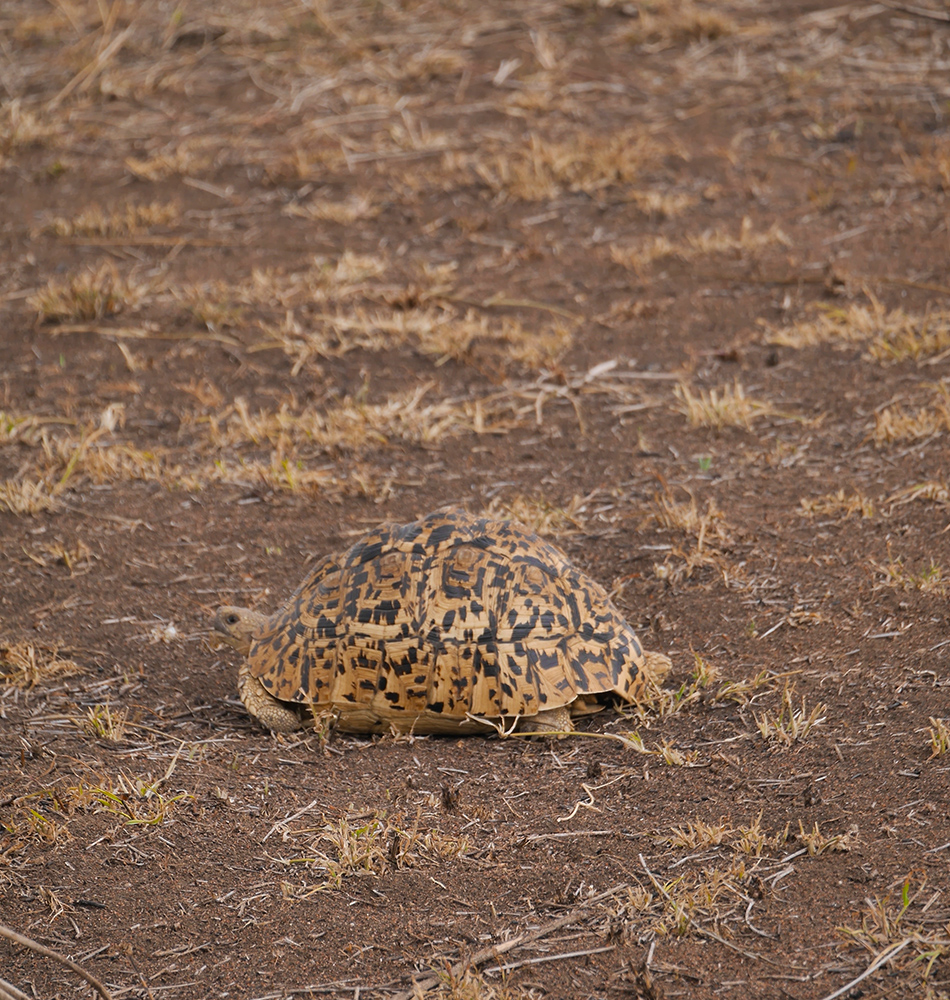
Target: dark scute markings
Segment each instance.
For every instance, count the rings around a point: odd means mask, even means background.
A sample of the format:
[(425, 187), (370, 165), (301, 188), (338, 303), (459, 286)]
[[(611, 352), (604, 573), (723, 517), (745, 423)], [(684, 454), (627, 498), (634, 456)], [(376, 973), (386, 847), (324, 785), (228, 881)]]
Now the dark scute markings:
[[(395, 538), (401, 543), (414, 543), (426, 530), (424, 522), (414, 522), (400, 527), (402, 529), (395, 533)], [(413, 551), (420, 551), (419, 547), (413, 545)]]
[(354, 563), (365, 564), (379, 559), (383, 552), (385, 545), (385, 541), (381, 539), (377, 539), (353, 548), (351, 558)]
[(556, 671), (560, 668), (561, 660), (561, 656), (558, 649), (535, 650), (537, 665), (538, 669), (544, 671)]
[(336, 638), (342, 633), (342, 629), (338, 631), (338, 624), (337, 620), (321, 615), (313, 632), (314, 638)]
[(410, 662), (408, 658), (403, 659), (395, 662), (389, 662), (389, 665), (394, 675), (398, 677), (405, 677), (414, 671), (414, 662)]
[(513, 628), (511, 634), (511, 641), (516, 642), (522, 642), (530, 637), (535, 628), (535, 620), (517, 623)]
[[(310, 694), (310, 687), (311, 657), (308, 652), (304, 651), (304, 655), (301, 658), (299, 669), (299, 691), (305, 696)], [(297, 698), (302, 697), (298, 693)]]
[(640, 671), (630, 654), (630, 649), (626, 645), (613, 649), (610, 663), (610, 667), (615, 684), (619, 683), (623, 677), (632, 682), (638, 677)]
[(523, 677), (523, 665), (527, 659), (526, 658), (523, 646), (516, 646), (514, 655), (506, 655), (506, 674), (515, 677)]
[(579, 631), (582, 626), (581, 614), (579, 609), (576, 596), (572, 591), (568, 591), (566, 595), (568, 610), (571, 616), (571, 624), (574, 629)]
[(399, 601), (380, 601), (374, 608), (374, 614), (373, 619), (376, 624), (383, 623), (391, 626), (395, 624), (401, 610), (401, 606)]
[(432, 529), (428, 537), (428, 545), (432, 547), (439, 546), (450, 538), (456, 529), (455, 523), (443, 523)]

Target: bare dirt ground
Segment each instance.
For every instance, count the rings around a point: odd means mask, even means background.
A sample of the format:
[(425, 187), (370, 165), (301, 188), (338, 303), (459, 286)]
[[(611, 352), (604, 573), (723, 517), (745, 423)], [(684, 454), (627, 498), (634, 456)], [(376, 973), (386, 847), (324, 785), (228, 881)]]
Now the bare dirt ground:
[[(939, 4), (678, 2), (160, 3), (12, 0), (0, 19), (0, 923), (76, 961), (117, 998), (785, 998), (950, 997), (950, 461), (950, 23)], [(648, 705), (594, 717), (569, 741), (272, 735), (254, 725), (235, 695), (236, 658), (206, 645), (217, 603), (276, 610), (315, 560), (382, 520), (408, 520), (447, 503), (518, 518), (557, 542), (609, 589), (648, 647), (670, 653), (674, 675)], [(93, 997), (93, 989), (62, 964), (0, 939), (0, 975), (11, 997)]]

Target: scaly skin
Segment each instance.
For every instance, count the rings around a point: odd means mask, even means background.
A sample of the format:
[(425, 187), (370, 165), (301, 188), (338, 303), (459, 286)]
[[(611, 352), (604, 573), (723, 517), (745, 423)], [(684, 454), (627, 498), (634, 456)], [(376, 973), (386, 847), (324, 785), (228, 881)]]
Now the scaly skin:
[[(292, 732), (302, 728), (304, 724), (299, 714), (284, 703), (272, 697), (264, 688), (259, 680), (251, 675), (246, 658), (239, 671), (238, 682), (239, 694), (249, 713), (269, 730), (280, 732)], [(268, 620), (266, 616), (249, 609), (231, 606), (224, 606), (218, 609), (214, 624), (215, 636), (219, 641), (234, 648), (244, 657), (248, 657), (253, 637)]]

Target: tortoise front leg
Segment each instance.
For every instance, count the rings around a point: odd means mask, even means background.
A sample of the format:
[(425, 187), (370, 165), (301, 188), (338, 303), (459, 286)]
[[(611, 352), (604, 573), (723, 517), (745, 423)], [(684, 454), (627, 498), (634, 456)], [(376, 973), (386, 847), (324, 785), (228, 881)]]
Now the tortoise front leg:
[(239, 694), (248, 712), (264, 726), (272, 731), (287, 733), (304, 728), (304, 724), (299, 713), (267, 692), (258, 678), (252, 676), (246, 664), (243, 664), (239, 672)]

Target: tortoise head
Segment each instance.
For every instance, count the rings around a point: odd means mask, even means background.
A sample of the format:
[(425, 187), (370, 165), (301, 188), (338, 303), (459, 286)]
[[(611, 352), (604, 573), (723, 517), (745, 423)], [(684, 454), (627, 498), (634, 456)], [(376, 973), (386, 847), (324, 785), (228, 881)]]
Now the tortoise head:
[(246, 608), (231, 606), (222, 606), (217, 611), (214, 623), (214, 630), (212, 637), (217, 640), (219, 645), (229, 645), (246, 657), (249, 653), (252, 641), (255, 635), (268, 620), (267, 616)]

